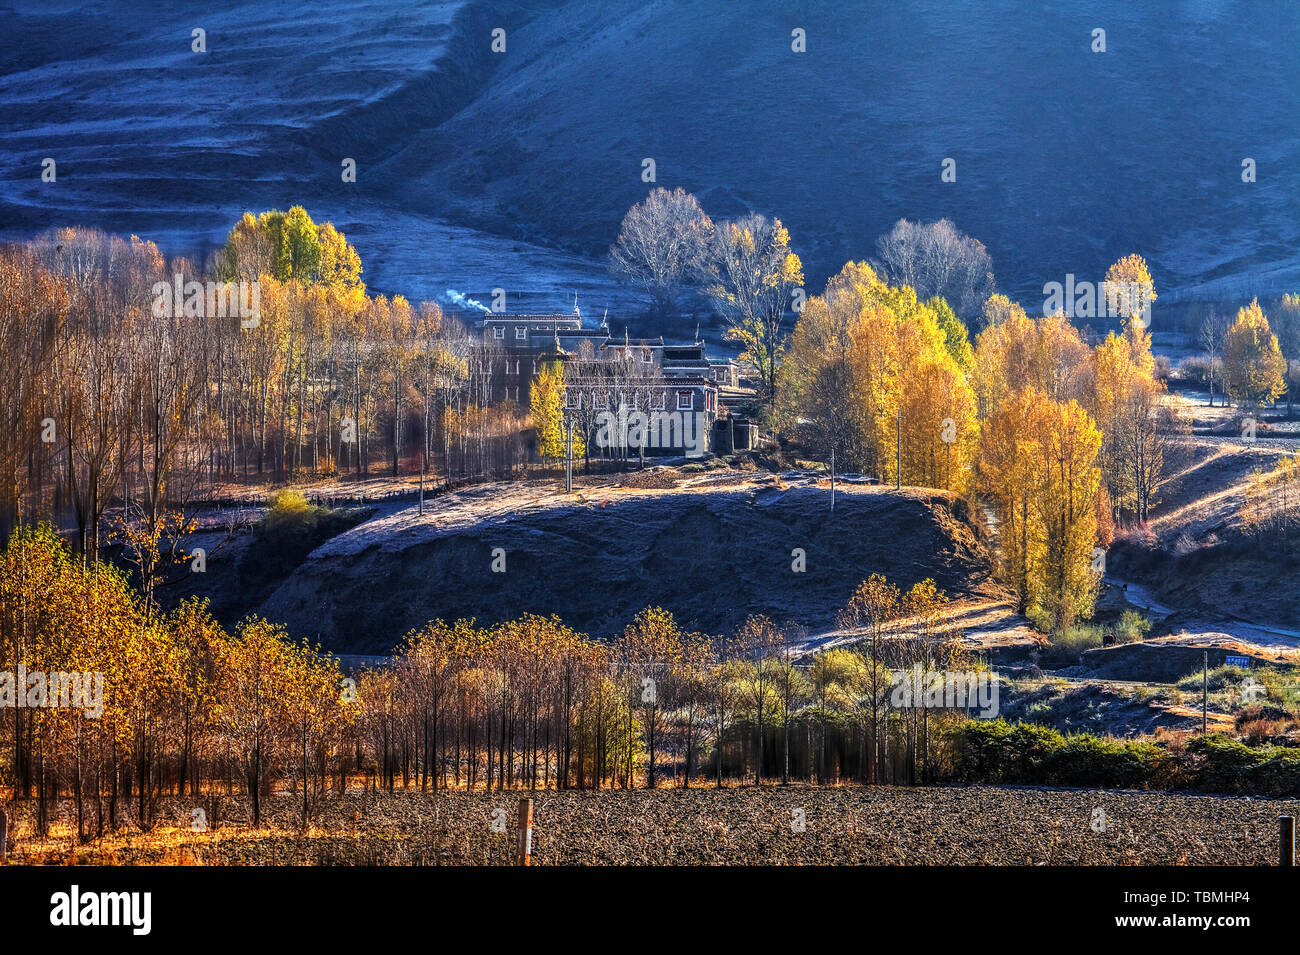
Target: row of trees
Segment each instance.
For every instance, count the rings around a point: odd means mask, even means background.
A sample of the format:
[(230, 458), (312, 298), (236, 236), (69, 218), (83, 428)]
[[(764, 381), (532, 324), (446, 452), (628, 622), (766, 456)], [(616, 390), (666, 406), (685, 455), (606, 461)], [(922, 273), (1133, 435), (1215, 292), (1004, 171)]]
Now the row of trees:
[[(834, 456), (841, 470), (868, 471), (887, 481), (945, 489), (990, 503), (1001, 527), (1002, 572), (1026, 610), (1042, 611), (1060, 624), (1090, 614), (1097, 581), (1093, 550), (1108, 543), (1112, 524), (1126, 517), (1144, 523), (1160, 486), (1168, 443), (1182, 428), (1165, 407), (1144, 317), (1155, 297), (1154, 283), (1141, 256), (1128, 255), (1110, 267), (1104, 281), (1138, 293), (1119, 298), (1125, 329), (1091, 347), (1063, 313), (1036, 320), (996, 292), (987, 251), (943, 220), (930, 226), (902, 221), (878, 242), (879, 263), (851, 262), (829, 281), (822, 295), (802, 300), (802, 275), (791, 267), (786, 230), (755, 216), (735, 223), (712, 224), (690, 194), (656, 190), (629, 212), (610, 256), (617, 272), (645, 286), (662, 306), (671, 303), (674, 290), (691, 284), (711, 298), (754, 368), (775, 427), (799, 436), (806, 447), (824, 460)], [(1225, 373), (1231, 394), (1265, 401), (1281, 393), (1278, 347), (1256, 302), (1224, 333)], [(787, 339), (780, 324), (789, 309), (800, 316)], [(973, 343), (965, 321), (978, 313), (983, 328)]]
[[(59, 229), (25, 245), (0, 247), (0, 532), (9, 533), (21, 514), (76, 520), (79, 550), (96, 555), (106, 510), (119, 503), (152, 534), (167, 517), (217, 480), (258, 476), (275, 481), (350, 471), (358, 476), (417, 468), (419, 455), (449, 477), (511, 473), (526, 460), (523, 412), (489, 391), (493, 350), (433, 304), (366, 294), (355, 249), (328, 223), (318, 226), (298, 206), (286, 213), (246, 214), (204, 271), (183, 259), (166, 262), (154, 244), (81, 229)], [(239, 301), (256, 303), (255, 314), (237, 314), (207, 282), (245, 283)], [(183, 295), (173, 295), (178, 275)]]
[[(15, 530), (0, 558), (0, 671), (7, 676), (5, 714), (8, 757), (3, 773), (16, 798), (37, 800), (37, 825), (45, 831), (53, 803), (63, 794), (73, 799), (79, 835), (114, 827), (130, 812), (141, 827), (153, 824), (158, 797), (166, 791), (198, 796), (202, 785), (238, 778), (251, 801), (254, 822), (260, 821), (261, 801), (275, 780), (287, 780), (300, 796), (304, 821), (323, 792), (329, 771), (346, 768), (340, 756), (351, 716), (341, 696), (337, 664), (264, 620), (249, 617), (229, 634), (210, 617), (204, 602), (187, 601), (168, 614), (157, 613), (111, 564), (75, 560), (47, 524)], [(101, 679), (99, 700), (53, 695), (54, 674), (77, 674), (84, 689)]]
[[(83, 839), (131, 819), (144, 828), (156, 821), (158, 798), (165, 793), (191, 797), (199, 808), (220, 789), (248, 794), (253, 825), (261, 821), (265, 796), (286, 789), (296, 795), (304, 827), (323, 796), (360, 778), (374, 788), (594, 788), (661, 784), (669, 773), (678, 782), (807, 778), (913, 782), (930, 779), (942, 721), (964, 717), (977, 701), (921, 700), (933, 674), (972, 667), (956, 634), (941, 627), (947, 602), (928, 580), (904, 592), (877, 575), (864, 582), (842, 614), (842, 624), (861, 629), (860, 643), (809, 658), (799, 657), (800, 630), (754, 615), (731, 633), (714, 637), (684, 631), (662, 608), (646, 608), (614, 642), (593, 641), (552, 617), (527, 616), (490, 627), (435, 621), (409, 635), (393, 665), (344, 680), (334, 660), (254, 616), (227, 633), (198, 601), (186, 601), (170, 613), (158, 613), (108, 564), (75, 560), (47, 525), (17, 529), (0, 559), (0, 672), (103, 674), (103, 695), (97, 708), (52, 704), (23, 684), (7, 708), (2, 779), (16, 799), (36, 799), (38, 827), (47, 828), (56, 799), (71, 798)], [(918, 695), (899, 703), (899, 673), (918, 679)]]
[[(689, 192), (656, 188), (627, 212), (609, 258), (613, 273), (646, 291), (656, 313), (671, 314), (684, 291), (702, 296), (728, 322), (729, 336), (740, 344), (770, 400), (775, 394), (775, 368), (782, 350), (786, 316), (800, 312), (804, 301), (802, 268), (781, 222), (754, 214), (735, 221), (714, 223)], [(995, 324), (1014, 307), (1006, 297), (997, 294), (990, 256), (984, 246), (945, 219), (931, 224), (900, 220), (877, 243), (877, 258), (869, 263), (874, 272), (893, 286), (911, 288), (921, 300), (942, 299), (963, 321)], [(1285, 295), (1278, 303), (1273, 331), (1256, 302), (1239, 312), (1234, 323), (1213, 310), (1200, 327), (1199, 337), (1211, 364), (1209, 383), (1213, 397), (1217, 370), (1219, 388), (1235, 400), (1262, 405), (1286, 392), (1289, 375), (1300, 381), (1300, 295)], [(1124, 288), (1152, 288), (1146, 263), (1132, 254), (1112, 266), (1105, 279)], [(1140, 313), (1151, 300), (1123, 304), (1126, 320)]]
[[(1064, 314), (1032, 319), (1020, 306), (999, 294), (990, 295), (982, 307), (982, 330), (971, 345), (966, 326), (939, 295), (922, 302), (911, 287), (891, 285), (866, 263), (848, 263), (820, 295), (809, 299), (783, 350), (777, 381), (776, 422), (825, 460), (833, 453), (841, 468), (875, 473), (885, 481), (947, 489), (988, 505), (998, 526), (1000, 572), (1024, 610), (1059, 627), (1090, 614), (1100, 573), (1099, 549), (1108, 546), (1115, 523), (1147, 521), (1163, 478), (1170, 446), (1187, 428), (1164, 401), (1148, 331), (1140, 318), (1156, 294), (1145, 261), (1133, 254), (1118, 261), (1107, 272), (1106, 281), (1147, 291), (1148, 298), (1125, 302), (1124, 329), (1090, 347)], [(1222, 380), (1227, 393), (1247, 407), (1257, 407), (1287, 392), (1287, 360), (1257, 300), (1224, 325), (1220, 341)], [(1285, 461), (1274, 473), (1257, 477), (1247, 509), (1248, 530), (1281, 541), (1293, 532), (1287, 493), (1292, 469)], [(1287, 295), (1278, 306), (1284, 338), (1300, 311), (1300, 299)]]

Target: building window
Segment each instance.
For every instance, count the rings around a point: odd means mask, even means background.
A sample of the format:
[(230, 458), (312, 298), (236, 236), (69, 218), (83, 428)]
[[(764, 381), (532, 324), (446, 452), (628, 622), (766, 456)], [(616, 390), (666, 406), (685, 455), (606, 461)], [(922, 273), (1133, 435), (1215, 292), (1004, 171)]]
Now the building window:
[(592, 408), (597, 410), (609, 408), (609, 397), (607, 393), (599, 392), (593, 392), (593, 399)]
[(582, 405), (582, 396), (580, 392), (576, 392), (566, 391), (565, 398), (565, 407), (568, 409), (581, 409)]
[(505, 330), (503, 326), (493, 326), (493, 337), (496, 339), (504, 339), (505, 335)]
[(645, 349), (642, 354), (642, 362), (648, 363), (652, 361), (652, 354), (649, 349)]
[(652, 393), (649, 397), (650, 406), (651, 410), (664, 410), (666, 407), (667, 392), (660, 392), (656, 394)]
[(515, 338), (521, 340), (527, 338), (527, 327), (521, 326), (516, 328), (515, 333)]
[(691, 410), (693, 407), (693, 394), (688, 391), (679, 391), (677, 395), (677, 410)]

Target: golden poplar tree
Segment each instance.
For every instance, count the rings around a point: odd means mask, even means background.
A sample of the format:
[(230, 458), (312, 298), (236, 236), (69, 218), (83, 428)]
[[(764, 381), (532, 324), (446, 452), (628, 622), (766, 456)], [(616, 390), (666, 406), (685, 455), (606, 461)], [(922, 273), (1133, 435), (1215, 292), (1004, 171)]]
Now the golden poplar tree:
[(1096, 587), (1091, 558), (1098, 537), (1097, 502), (1101, 487), (1100, 449), (1102, 436), (1085, 409), (1076, 402), (1054, 401), (1037, 388), (1021, 389), (1001, 404), (984, 426), (979, 466), (982, 490), (993, 499), (999, 520), (1000, 572), (1024, 609), (1044, 611), (1060, 626), (1091, 615)]
[(1259, 404), (1273, 401), (1286, 390), (1286, 366), (1276, 337), (1271, 331), (1266, 318), (1256, 298), (1247, 306), (1240, 309), (1233, 324), (1228, 330), (1223, 347), (1225, 384), (1228, 395), (1238, 401)]
[(1137, 254), (1129, 254), (1110, 266), (1106, 273), (1104, 291), (1106, 298), (1098, 304), (1099, 308), (1117, 308), (1127, 327), (1141, 328), (1148, 324), (1143, 318), (1145, 312), (1157, 297), (1154, 284), (1145, 258)]
[[(545, 459), (564, 460), (566, 456), (565, 375), (562, 362), (546, 362), (539, 370), (532, 384), (530, 394), (532, 416), (537, 435), (538, 453)], [(573, 454), (576, 459), (585, 453), (584, 434), (575, 427), (573, 435)]]

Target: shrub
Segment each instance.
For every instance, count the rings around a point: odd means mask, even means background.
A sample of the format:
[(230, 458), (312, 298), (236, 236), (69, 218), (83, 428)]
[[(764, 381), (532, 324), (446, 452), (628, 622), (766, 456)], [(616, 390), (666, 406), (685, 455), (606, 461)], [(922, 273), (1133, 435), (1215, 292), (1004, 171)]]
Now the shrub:
[(1287, 721), (1290, 715), (1287, 711), (1279, 707), (1257, 702), (1242, 707), (1235, 715), (1235, 725), (1240, 730), (1245, 724), (1258, 721), (1274, 723), (1279, 723)]
[(1005, 720), (998, 719), (991, 721), (968, 721), (959, 725), (951, 733), (951, 740), (954, 744), (954, 773), (959, 780), (967, 782), (988, 782), (1003, 781), (1006, 744), (1012, 728)]
[(1083, 652), (1103, 645), (1103, 629), (1097, 625), (1076, 624), (1054, 634), (1049, 638), (1050, 646), (1044, 653), (1045, 659), (1049, 666), (1059, 667), (1077, 664)]
[(1248, 770), (1243, 781), (1245, 787), (1244, 791), (1263, 795), (1295, 797), (1300, 791), (1300, 752), (1293, 748), (1274, 746), (1257, 752), (1267, 753), (1267, 757)]
[(1239, 792), (1251, 769), (1261, 761), (1257, 752), (1241, 742), (1222, 734), (1217, 733), (1188, 740), (1186, 751), (1195, 761), (1196, 783), (1199, 787), (1222, 792)]
[(1221, 691), (1231, 686), (1239, 685), (1247, 675), (1248, 671), (1240, 667), (1224, 665), (1210, 669), (1207, 675), (1198, 670), (1178, 680), (1176, 686), (1182, 690), (1197, 691), (1202, 689), (1203, 677), (1208, 680), (1208, 690), (1215, 692)]
[(341, 511), (311, 504), (301, 492), (289, 489), (278, 491), (271, 497), (266, 515), (254, 528), (254, 539), (240, 561), (239, 571), (243, 584), (253, 587), (266, 586), (287, 575), (313, 550), (331, 537), (349, 528), (359, 521), (365, 513), (356, 509)]
[(1133, 699), (1142, 703), (1150, 703), (1161, 696), (1161, 689), (1157, 687), (1147, 686), (1135, 686), (1132, 691)]
[(1156, 776), (1161, 762), (1165, 757), (1164, 751), (1153, 743), (1109, 740), (1087, 734), (1077, 734), (1068, 737), (1064, 745), (1057, 750), (1046, 763), (1045, 768), (1049, 781), (1059, 785), (1096, 786), (1111, 788), (1147, 788)]
[(1221, 363), (1216, 359), (1211, 359), (1201, 356), (1189, 356), (1180, 363), (1178, 378), (1202, 387), (1208, 387), (1212, 370), (1217, 392), (1221, 392)]
[(1269, 741), (1285, 733), (1285, 725), (1282, 721), (1261, 719), (1245, 720), (1237, 719), (1236, 724), (1236, 729), (1249, 745), (1256, 745)]
[(1008, 783), (1196, 791), (1294, 797), (1300, 793), (1300, 749), (1281, 746), (1251, 747), (1222, 734), (1184, 738), (1170, 735), (1158, 742), (1110, 739), (1084, 733), (1065, 736), (1049, 728), (1024, 723), (1014, 724), (1001, 721), (968, 721), (945, 731), (954, 755), (950, 768), (953, 780), (968, 783)]
[(1040, 606), (1036, 605), (1029, 608), (1026, 612), (1026, 616), (1037, 631), (1044, 634), (1051, 633), (1055, 628), (1055, 619), (1053, 613)]
[(1152, 627), (1151, 621), (1139, 612), (1130, 609), (1124, 611), (1115, 627), (1115, 631), (1117, 642), (1124, 643), (1136, 642), (1143, 639)]
[(1065, 629), (1051, 640), (1056, 645), (1071, 652), (1081, 653), (1085, 650), (1101, 647), (1103, 639), (1103, 631), (1101, 627), (1095, 625), (1078, 624)]
[(310, 504), (305, 495), (294, 489), (284, 489), (274, 492), (269, 500), (267, 518), (268, 522), (280, 522), (296, 520), (300, 520), (318, 510)]
[(1031, 723), (1018, 723), (1013, 728), (1007, 739), (1008, 771), (1016, 782), (1031, 782), (1043, 776), (1045, 766), (1066, 743), (1065, 737), (1055, 729)]

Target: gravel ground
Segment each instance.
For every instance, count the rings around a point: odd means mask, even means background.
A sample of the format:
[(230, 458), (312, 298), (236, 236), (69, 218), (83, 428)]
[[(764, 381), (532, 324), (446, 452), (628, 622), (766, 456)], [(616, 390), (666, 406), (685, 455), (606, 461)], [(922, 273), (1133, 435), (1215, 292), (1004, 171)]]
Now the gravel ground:
[[(1300, 802), (1128, 792), (977, 787), (924, 789), (774, 786), (744, 788), (535, 794), (533, 865), (688, 864), (1124, 865), (1129, 864), (1276, 865), (1277, 816), (1298, 814)], [(218, 832), (191, 833), (189, 807), (173, 801), (162, 812), (176, 824), (77, 850), (78, 862), (132, 864), (510, 864), (518, 793), (398, 793), (391, 795), (350, 794), (322, 805), (315, 828), (303, 836), (293, 829), (294, 803), (288, 796), (271, 800), (272, 827), (253, 832), (238, 822), (244, 814), (242, 799), (228, 799)], [(19, 863), (43, 856), (66, 863), (69, 851), (19, 845), (11, 859)], [(503, 832), (493, 832), (493, 813), (503, 809)]]

